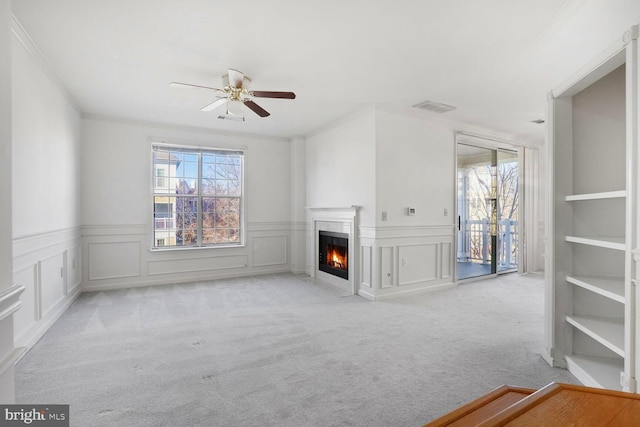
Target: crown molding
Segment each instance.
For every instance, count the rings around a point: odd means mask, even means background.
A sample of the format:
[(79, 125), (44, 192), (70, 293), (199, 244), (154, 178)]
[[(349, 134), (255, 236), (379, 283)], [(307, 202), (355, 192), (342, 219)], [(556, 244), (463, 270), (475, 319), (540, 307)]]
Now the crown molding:
[(12, 12), (11, 17), (11, 31), (14, 36), (21, 44), (33, 59), (44, 74), (48, 77), (51, 82), (59, 91), (70, 105), (75, 109), (79, 116), (83, 115), (83, 110), (75, 99), (64, 85), (52, 66), (39, 48)]

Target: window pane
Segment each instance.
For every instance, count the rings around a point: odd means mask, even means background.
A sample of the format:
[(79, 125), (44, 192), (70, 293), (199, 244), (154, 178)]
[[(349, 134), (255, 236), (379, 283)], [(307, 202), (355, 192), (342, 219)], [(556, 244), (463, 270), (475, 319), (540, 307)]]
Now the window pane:
[[(242, 153), (233, 151), (173, 148), (153, 146), (153, 193), (154, 247), (175, 246), (194, 246), (236, 243), (241, 243), (240, 197), (242, 197)], [(198, 242), (199, 233), (203, 240)], [(201, 223), (197, 220), (200, 215)]]
[(229, 236), (228, 234), (228, 238), (230, 243), (239, 243), (240, 241), (240, 232), (239, 228), (232, 228), (228, 230)]
[[(203, 200), (203, 243), (208, 244), (235, 243), (239, 242), (239, 212), (230, 209), (236, 205), (234, 199), (225, 198), (205, 197)], [(235, 227), (235, 231), (230, 229)]]
[(176, 225), (178, 229), (176, 232), (176, 245), (192, 245), (197, 243), (197, 199), (194, 197), (176, 197)]
[(203, 178), (211, 179), (215, 178), (215, 169), (216, 155), (212, 154), (203, 154), (202, 159), (203, 157), (202, 164), (202, 170)]

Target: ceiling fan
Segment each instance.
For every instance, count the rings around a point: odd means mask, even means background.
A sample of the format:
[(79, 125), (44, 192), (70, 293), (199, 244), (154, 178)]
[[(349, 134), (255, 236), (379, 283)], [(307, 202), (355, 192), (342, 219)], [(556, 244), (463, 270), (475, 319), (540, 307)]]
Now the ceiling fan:
[(222, 76), (223, 89), (199, 85), (177, 82), (170, 83), (170, 86), (175, 87), (198, 88), (212, 90), (220, 93), (217, 99), (202, 108), (201, 111), (211, 111), (226, 104), (226, 116), (218, 116), (221, 118), (244, 121), (244, 116), (242, 108), (243, 104), (259, 116), (266, 117), (271, 114), (254, 102), (251, 98), (266, 98), (295, 99), (296, 95), (292, 92), (270, 91), (259, 91), (249, 90), (251, 79), (238, 70), (233, 69), (229, 69), (227, 74)]

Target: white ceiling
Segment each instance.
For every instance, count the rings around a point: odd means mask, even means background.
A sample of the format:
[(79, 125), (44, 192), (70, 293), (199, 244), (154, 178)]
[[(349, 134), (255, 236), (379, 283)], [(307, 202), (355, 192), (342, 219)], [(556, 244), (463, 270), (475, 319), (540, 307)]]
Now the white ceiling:
[[(546, 93), (616, 39), (630, 26), (640, 22), (640, 0), (330, 0), (318, 1), (282, 0), (13, 0), (13, 14), (45, 56), (61, 82), (85, 114), (185, 125), (230, 131), (285, 137), (308, 134), (335, 120), (375, 103), (381, 108), (444, 119), (489, 129), (515, 139), (542, 141), (545, 127), (529, 121), (545, 117)], [(218, 112), (201, 113), (200, 108), (215, 99), (212, 91), (169, 88), (168, 82), (177, 81), (220, 87), (220, 77), (229, 68), (237, 68), (252, 78), (252, 89), (295, 91), (297, 100), (256, 99), (272, 116), (262, 119), (247, 109), (245, 123), (217, 119)], [(426, 100), (454, 105), (458, 110), (439, 115), (410, 108)]]

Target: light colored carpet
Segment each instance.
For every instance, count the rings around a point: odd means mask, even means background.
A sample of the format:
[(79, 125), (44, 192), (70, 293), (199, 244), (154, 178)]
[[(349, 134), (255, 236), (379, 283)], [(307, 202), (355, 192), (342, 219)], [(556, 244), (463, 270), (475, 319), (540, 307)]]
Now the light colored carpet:
[(419, 426), (503, 384), (539, 388), (553, 381), (578, 383), (567, 371), (551, 368), (540, 358), (543, 342), (543, 278), (512, 275), (463, 285), (453, 289), (378, 302), (342, 295), (341, 291), (303, 276), (284, 274), (198, 283), (83, 294), (16, 367), (17, 403), (69, 403), (72, 426)]

